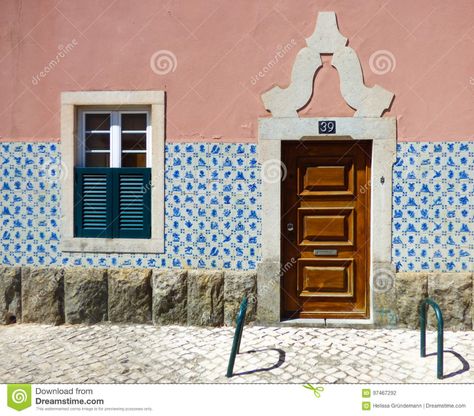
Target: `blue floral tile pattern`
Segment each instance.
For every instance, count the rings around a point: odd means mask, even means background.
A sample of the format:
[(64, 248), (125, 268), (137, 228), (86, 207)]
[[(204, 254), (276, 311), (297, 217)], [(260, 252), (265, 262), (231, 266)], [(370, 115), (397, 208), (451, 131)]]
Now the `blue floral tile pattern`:
[(393, 260), (398, 270), (403, 271), (472, 271), (474, 262), (474, 142), (446, 142), (440, 143), (409, 142), (397, 144), (397, 161), (394, 167), (393, 192), (393, 233), (392, 248)]
[(1, 143), (0, 164), (0, 212), (2, 252), (0, 263), (8, 265), (58, 265), (156, 267), (240, 269), (245, 270), (255, 269), (259, 260), (261, 224), (261, 195), (257, 161), (257, 149), (255, 144), (220, 144), (170, 143), (165, 146), (165, 254), (159, 255), (120, 254), (62, 253), (59, 248), (60, 230), (60, 197), (59, 180), (62, 173), (58, 145), (53, 143)]
[[(0, 231), (2, 248), (0, 263), (8, 265), (76, 265), (87, 266), (209, 268), (250, 270), (255, 268), (260, 259), (261, 229), (261, 183), (257, 161), (257, 148), (256, 144), (168, 143), (165, 150), (165, 255), (62, 253), (59, 248), (60, 236), (60, 197), (59, 180), (62, 173), (58, 145), (54, 143), (0, 143)], [(393, 261), (399, 271), (456, 271), (473, 270), (474, 260), (474, 143), (470, 142), (402, 142), (398, 144), (393, 183)]]

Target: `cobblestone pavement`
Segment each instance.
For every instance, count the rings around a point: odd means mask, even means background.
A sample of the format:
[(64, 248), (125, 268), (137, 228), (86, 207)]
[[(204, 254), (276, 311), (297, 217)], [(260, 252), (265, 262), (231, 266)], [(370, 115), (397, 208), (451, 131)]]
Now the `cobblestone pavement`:
[[(150, 383), (229, 382), (294, 383), (315, 382), (319, 383), (420, 382), (436, 382), (436, 355), (419, 358), (419, 332), (406, 330), (360, 330), (352, 329), (269, 327), (249, 326), (244, 329), (241, 352), (237, 357), (234, 371), (237, 375), (228, 380), (225, 376), (234, 328), (205, 328), (170, 326), (158, 327), (150, 325), (117, 325), (105, 324), (89, 326), (54, 326), (24, 324), (0, 327), (0, 383), (22, 382), (31, 383)], [(474, 365), (474, 332), (445, 332), (445, 343), (445, 355), (445, 373), (449, 376), (441, 382), (474, 382), (474, 370), (468, 367)], [(429, 331), (427, 353), (436, 352), (436, 334)]]

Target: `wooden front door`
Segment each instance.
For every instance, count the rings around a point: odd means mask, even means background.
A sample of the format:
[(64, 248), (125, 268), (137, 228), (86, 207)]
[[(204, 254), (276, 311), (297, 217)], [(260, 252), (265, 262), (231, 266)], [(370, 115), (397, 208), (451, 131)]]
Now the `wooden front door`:
[(369, 293), (370, 203), (370, 183), (371, 141), (339, 141), (294, 141), (282, 142), (282, 160), (288, 172), (282, 184), (282, 222), (281, 236), (282, 248), (282, 319), (309, 318), (369, 318)]

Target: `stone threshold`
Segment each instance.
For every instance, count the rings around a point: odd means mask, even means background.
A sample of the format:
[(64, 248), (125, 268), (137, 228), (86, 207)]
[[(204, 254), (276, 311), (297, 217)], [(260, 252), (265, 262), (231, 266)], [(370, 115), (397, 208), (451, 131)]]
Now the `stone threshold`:
[(285, 327), (296, 327), (323, 328), (344, 328), (367, 329), (374, 329), (375, 327), (374, 322), (369, 319), (367, 320), (355, 319), (352, 321), (348, 319), (293, 319), (291, 320), (281, 321), (278, 326)]

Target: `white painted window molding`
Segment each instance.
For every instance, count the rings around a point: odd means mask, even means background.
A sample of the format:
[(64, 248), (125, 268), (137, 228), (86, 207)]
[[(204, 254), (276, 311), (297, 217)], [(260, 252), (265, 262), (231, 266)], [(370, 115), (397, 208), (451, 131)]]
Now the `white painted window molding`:
[(392, 102), (394, 94), (377, 85), (370, 87), (365, 86), (360, 61), (355, 51), (350, 47), (346, 46), (348, 40), (338, 30), (335, 12), (319, 12), (315, 30), (312, 36), (306, 39), (307, 46), (298, 53), (292, 70), (291, 83), (286, 89), (276, 86), (262, 95), (262, 99), (267, 110), (271, 112), (273, 117), (298, 117), (298, 111), (305, 106), (313, 95), (313, 79), (316, 72), (322, 65), (321, 54), (333, 54), (332, 65), (337, 69), (340, 79), (341, 94), (348, 105), (356, 110), (355, 117), (380, 117)]
[[(61, 97), (61, 152), (63, 173), (61, 177), (61, 240), (60, 247), (63, 252), (130, 253), (164, 253), (164, 167), (165, 95), (164, 91), (80, 91), (78, 92), (62, 92)], [(135, 106), (142, 108), (146, 107), (150, 109), (150, 138), (151, 146), (150, 163), (152, 180), (151, 197), (152, 216), (151, 227), (151, 239), (79, 238), (74, 238), (74, 168), (80, 164), (81, 157), (78, 151), (78, 113), (81, 108), (90, 108), (95, 107), (123, 109), (133, 108)]]

